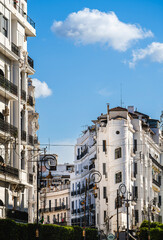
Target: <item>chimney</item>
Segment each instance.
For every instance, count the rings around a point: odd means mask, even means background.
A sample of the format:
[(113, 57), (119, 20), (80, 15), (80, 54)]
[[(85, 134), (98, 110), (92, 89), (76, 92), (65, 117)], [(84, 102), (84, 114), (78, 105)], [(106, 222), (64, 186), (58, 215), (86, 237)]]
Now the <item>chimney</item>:
[(109, 114), (109, 108), (110, 104), (108, 102), (107, 104), (107, 114)]

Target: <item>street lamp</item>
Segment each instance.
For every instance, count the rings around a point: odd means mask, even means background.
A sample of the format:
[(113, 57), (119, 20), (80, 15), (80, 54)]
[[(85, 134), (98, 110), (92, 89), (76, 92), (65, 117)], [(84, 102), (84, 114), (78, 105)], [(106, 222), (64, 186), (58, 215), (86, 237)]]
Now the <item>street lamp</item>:
[[(100, 182), (102, 178), (102, 176), (100, 172), (94, 169), (95, 170), (91, 170), (90, 174), (89, 172), (88, 180), (86, 177), (85, 193), (85, 198), (82, 199), (81, 203), (84, 203), (84, 229), (83, 234), (84, 240), (85, 240), (85, 236), (86, 237), (85, 235), (86, 221), (87, 223), (86, 218), (86, 205), (87, 195), (87, 191), (89, 191), (89, 187), (91, 180), (94, 180), (95, 186), (94, 190), (97, 189), (98, 189), (96, 185), (96, 184)], [(90, 217), (90, 198), (88, 193), (88, 217)]]
[[(30, 162), (37, 162), (37, 220), (36, 235), (36, 239), (39, 238), (39, 230), (38, 223), (39, 207), (39, 181), (40, 179), (40, 183), (42, 179), (42, 167), (44, 162), (44, 165), (47, 170), (50, 170), (51, 169), (51, 165), (54, 166), (58, 165), (57, 164), (57, 160), (55, 156), (50, 154), (45, 154), (45, 148), (44, 150), (44, 155), (42, 159), (38, 160), (38, 159), (35, 161), (27, 161)], [(40, 172), (39, 169), (39, 163), (41, 163), (41, 170)], [(33, 157), (38, 157), (39, 153), (37, 156), (35, 156)], [(39, 173), (41, 172), (41, 176)]]

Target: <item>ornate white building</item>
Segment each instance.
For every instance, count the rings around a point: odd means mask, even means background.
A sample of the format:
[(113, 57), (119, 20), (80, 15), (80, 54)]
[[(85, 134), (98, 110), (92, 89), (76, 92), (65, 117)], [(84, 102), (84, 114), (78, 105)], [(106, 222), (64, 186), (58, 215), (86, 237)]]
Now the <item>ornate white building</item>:
[(32, 81), (29, 76), (35, 74), (33, 60), (29, 57), (27, 49), (27, 41), (28, 37), (36, 37), (35, 24), (27, 14), (27, 0), (21, 0), (16, 1), (10, 0), (1, 0), (0, 3), (0, 218), (8, 217), (20, 222), (32, 222), (35, 220), (36, 208), (36, 180), (37, 175), (36, 162), (36, 158), (39, 154), (38, 149), (38, 141), (36, 133), (39, 127), (38, 124), (38, 113), (35, 112), (35, 107), (34, 88), (32, 85)]
[[(74, 171), (74, 165), (66, 163), (64, 164), (59, 164), (56, 166), (50, 166), (50, 170), (47, 170), (43, 165), (42, 170), (41, 190), (40, 193), (40, 219), (42, 219), (44, 223), (56, 224), (61, 225), (69, 225), (71, 224), (70, 213), (70, 178), (72, 174)], [(57, 155), (55, 155), (55, 156), (57, 160)]]
[[(108, 104), (107, 110), (107, 114), (99, 116), (97, 120), (93, 121), (94, 125), (90, 127), (84, 132), (82, 137), (77, 140), (75, 162), (75, 174), (72, 180), (71, 187), (71, 200), (72, 224), (85, 223), (83, 216), (83, 212), (78, 211), (79, 205), (79, 201), (85, 197), (84, 188), (82, 194), (82, 187), (79, 190), (79, 186), (84, 186), (85, 178), (89, 179), (90, 169), (95, 169), (101, 173), (102, 177), (101, 181), (97, 185), (98, 189), (91, 190), (92, 186), (88, 188), (86, 200), (87, 204), (86, 210), (87, 224), (91, 225), (93, 214), (95, 215), (95, 226), (107, 233), (117, 231), (117, 211), (116, 206), (117, 190), (120, 184), (125, 184), (127, 192), (123, 195), (126, 201), (128, 194), (129, 204), (129, 228), (134, 229), (141, 224), (144, 219), (148, 219), (148, 210), (149, 212), (151, 221), (162, 221), (163, 208), (162, 205), (163, 184), (161, 179), (163, 166), (163, 136), (159, 126), (159, 120), (151, 119), (149, 116), (134, 110), (134, 107), (124, 108), (119, 107), (110, 109)], [(119, 208), (119, 221), (120, 231), (127, 229), (127, 221), (126, 206), (123, 201)], [(95, 154), (91, 155), (92, 146)], [(92, 210), (90, 204), (95, 204)], [(91, 201), (88, 199), (91, 194)], [(93, 134), (91, 129), (94, 129)]]

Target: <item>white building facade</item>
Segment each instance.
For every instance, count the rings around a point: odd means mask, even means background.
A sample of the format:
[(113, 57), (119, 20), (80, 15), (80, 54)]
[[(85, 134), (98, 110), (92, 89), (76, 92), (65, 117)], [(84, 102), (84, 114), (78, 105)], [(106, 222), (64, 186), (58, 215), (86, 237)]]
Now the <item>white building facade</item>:
[[(71, 174), (73, 173), (74, 169), (74, 165), (66, 163), (64, 164), (59, 164), (57, 165), (55, 171), (54, 169), (48, 170), (43, 167), (42, 178), (41, 182), (40, 201), (40, 221), (42, 218), (43, 222), (43, 223), (50, 224), (65, 225), (69, 225), (71, 224), (70, 215), (70, 182)], [(57, 155), (56, 158), (57, 160)]]
[[(110, 110), (108, 105), (107, 114), (103, 115), (103, 114), (94, 121), (95, 127), (95, 132), (92, 141), (97, 140), (94, 146), (96, 150), (96, 157), (94, 161), (94, 169), (100, 172), (102, 176), (101, 180), (97, 185), (98, 189), (91, 191), (96, 198), (90, 201), (95, 201), (95, 225), (98, 229), (113, 233), (117, 231), (117, 210), (116, 205), (117, 191), (122, 183), (126, 185), (126, 192), (124, 195), (125, 201), (128, 194), (129, 204), (129, 228), (134, 229), (141, 224), (143, 220), (148, 218), (148, 209), (150, 212), (151, 221), (162, 221), (162, 189), (161, 179), (162, 175), (162, 147), (163, 139), (162, 134), (159, 128), (159, 121), (152, 119), (148, 116), (137, 111), (136, 112), (132, 106), (127, 109), (119, 107), (111, 109)], [(124, 231), (127, 227), (127, 221), (126, 206), (123, 200), (119, 207), (119, 221), (120, 231)], [(71, 190), (73, 193), (73, 186), (82, 182), (82, 177), (78, 177), (77, 173), (72, 182), (74, 185), (71, 184)], [(79, 148), (81, 138), (82, 140), (90, 131), (87, 130), (82, 137), (77, 140), (77, 149)], [(78, 166), (80, 163), (76, 155), (75, 166), (75, 172), (78, 171)], [(90, 205), (87, 208), (90, 223)], [(88, 177), (90, 173), (89, 166), (88, 164), (87, 173)], [(88, 162), (92, 158), (88, 156)], [(71, 196), (71, 202), (75, 199)], [(80, 194), (79, 199), (82, 197)], [(97, 196), (94, 195), (95, 192)]]
[(29, 76), (35, 74), (33, 60), (29, 57), (27, 49), (27, 41), (28, 37), (36, 37), (35, 24), (27, 14), (27, 1), (23, 0), (16, 1), (8, 0), (1, 0), (0, 3), (0, 150), (0, 217), (3, 218), (8, 217), (14, 219), (19, 222), (34, 222), (36, 213), (36, 185), (37, 179), (36, 158), (39, 154), (38, 149), (38, 141), (36, 132), (39, 128), (38, 123), (38, 113), (35, 112), (35, 107), (34, 88), (32, 85), (32, 81)]

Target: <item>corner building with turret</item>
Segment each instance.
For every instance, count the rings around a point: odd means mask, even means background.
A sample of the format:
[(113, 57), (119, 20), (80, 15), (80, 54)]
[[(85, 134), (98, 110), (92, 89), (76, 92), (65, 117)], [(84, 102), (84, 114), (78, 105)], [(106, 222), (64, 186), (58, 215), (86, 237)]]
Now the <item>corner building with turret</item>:
[[(163, 207), (163, 185), (162, 181), (163, 159), (163, 137), (158, 120), (152, 119), (147, 115), (134, 110), (133, 105), (127, 108), (118, 107), (110, 109), (108, 104), (107, 109), (107, 114), (103, 114), (93, 121), (93, 125), (87, 129), (77, 141), (75, 152), (75, 171), (71, 183), (71, 221), (73, 225), (90, 226), (94, 226), (106, 233), (115, 233), (117, 230), (117, 189), (119, 194), (118, 209), (119, 231), (125, 231), (127, 227), (127, 215), (126, 200), (129, 200), (128, 210), (129, 226), (129, 230), (136, 230), (140, 225), (144, 219), (148, 219), (149, 214), (150, 220), (162, 222)], [(90, 175), (91, 171), (97, 171), (101, 173), (101, 181), (95, 185), (96, 179), (90, 179), (86, 192), (86, 182)], [(80, 202), (80, 198), (86, 200), (86, 207), (84, 208)], [(123, 195), (119, 187), (122, 183), (126, 186), (122, 189)], [(87, 193), (85, 198), (85, 192)]]

